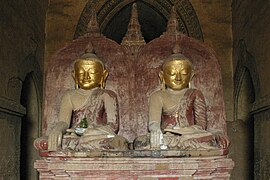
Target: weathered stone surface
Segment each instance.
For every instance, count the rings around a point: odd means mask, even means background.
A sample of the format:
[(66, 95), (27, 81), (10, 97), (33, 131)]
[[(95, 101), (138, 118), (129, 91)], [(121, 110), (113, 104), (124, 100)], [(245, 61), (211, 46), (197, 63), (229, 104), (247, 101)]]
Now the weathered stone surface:
[(228, 135), (230, 138), (231, 144), (229, 148), (229, 157), (233, 159), (235, 166), (233, 170), (231, 175), (232, 179), (237, 179), (242, 176), (242, 179), (252, 179), (253, 175), (253, 165), (254, 167), (253, 160), (253, 156), (254, 158), (253, 151), (253, 142), (254, 144), (253, 135), (253, 119), (250, 119), (245, 122), (242, 120), (238, 120), (231, 122), (227, 122), (228, 130)]
[(16, 112), (15, 116), (4, 112), (0, 110), (0, 126), (2, 130), (0, 132), (0, 143), (1, 141), (0, 151), (1, 155), (0, 156), (0, 179), (19, 179), (20, 175), (20, 149), (21, 145), (20, 140), (21, 123), (20, 118)]
[(86, 179), (109, 179), (107, 180), (117, 179), (121, 180), (126, 179), (172, 179), (230, 179), (230, 172), (234, 165), (233, 161), (225, 156), (221, 156), (219, 157), (181, 158), (81, 158), (59, 157), (46, 157), (36, 161), (35, 167), (40, 173), (40, 179)]
[(270, 163), (270, 150), (269, 152), (270, 146), (270, 130), (269, 132), (270, 124), (270, 120), (269, 122), (270, 116), (270, 109), (266, 109), (268, 110), (265, 110), (255, 114), (254, 117), (255, 121), (254, 122), (254, 152), (256, 152), (254, 155), (254, 179), (258, 180), (263, 179), (269, 179), (270, 177), (270, 173), (269, 169)]
[(51, 152), (45, 151), (40, 151), (40, 156), (43, 157), (62, 157), (81, 158), (91, 158), (98, 157), (109, 158), (116, 157), (123, 158), (121, 157), (140, 158), (150, 157), (159, 158), (166, 158), (179, 157), (177, 158), (184, 157), (204, 157), (217, 156), (221, 156), (225, 154), (227, 154), (227, 150), (223, 149), (215, 149), (211, 150), (135, 150), (115, 151), (117, 150), (106, 151), (102, 150), (98, 151), (83, 151), (79, 152), (73, 151), (64, 151), (66, 150), (60, 151)]

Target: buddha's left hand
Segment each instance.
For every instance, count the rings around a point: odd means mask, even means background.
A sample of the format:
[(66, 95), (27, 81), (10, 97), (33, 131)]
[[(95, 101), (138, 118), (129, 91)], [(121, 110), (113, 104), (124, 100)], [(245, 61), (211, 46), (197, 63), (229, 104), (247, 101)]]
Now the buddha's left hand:
[(215, 137), (218, 144), (220, 148), (224, 149), (228, 148), (228, 147), (230, 143), (230, 142), (227, 135), (221, 134), (217, 134)]

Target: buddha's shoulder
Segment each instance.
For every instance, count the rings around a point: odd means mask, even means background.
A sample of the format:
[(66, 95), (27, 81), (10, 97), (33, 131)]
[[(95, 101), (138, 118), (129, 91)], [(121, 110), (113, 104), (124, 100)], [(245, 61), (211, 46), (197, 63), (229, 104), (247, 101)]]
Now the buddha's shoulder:
[[(160, 90), (156, 90), (158, 91), (154, 91), (150, 96), (151, 97), (162, 97), (166, 98), (167, 96), (176, 95), (178, 94), (176, 93), (171, 92)], [(191, 88), (187, 88), (183, 90), (182, 89), (182, 93), (187, 94), (185, 95), (191, 94), (189, 95), (194, 94), (201, 94), (201, 91), (197, 89)]]
[(164, 91), (160, 90), (156, 90), (158, 91), (154, 91), (150, 96), (151, 98), (155, 98), (164, 96)]
[(75, 94), (76, 94), (76, 90), (75, 89), (71, 89), (66, 91), (63, 93), (63, 96), (71, 96)]
[(185, 96), (191, 97), (195, 97), (193, 98), (198, 97), (204, 97), (203, 93), (201, 93), (203, 92), (198, 89), (192, 88), (188, 88), (186, 92), (185, 91)]
[(196, 93), (194, 94), (198, 93), (202, 93), (199, 89), (193, 88), (188, 88), (186, 92), (189, 93)]
[(113, 97), (117, 97), (116, 93), (115, 92), (111, 90), (98, 88), (98, 89), (95, 90), (95, 93), (99, 95)]

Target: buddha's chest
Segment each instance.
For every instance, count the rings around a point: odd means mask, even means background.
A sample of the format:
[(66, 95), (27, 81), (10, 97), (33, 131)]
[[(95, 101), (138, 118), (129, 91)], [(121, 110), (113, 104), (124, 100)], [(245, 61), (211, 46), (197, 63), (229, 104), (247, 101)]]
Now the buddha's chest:
[(165, 96), (163, 98), (163, 112), (168, 113), (172, 113), (177, 112), (184, 102), (184, 93), (180, 93), (182, 94), (173, 95), (175, 94), (165, 94)]
[(95, 109), (102, 106), (103, 105), (103, 101), (102, 101), (101, 97), (97, 96), (93, 94), (90, 95), (86, 94), (75, 94), (71, 99), (72, 107), (73, 105), (73, 110), (83, 109), (87, 109), (90, 110), (94, 108)]

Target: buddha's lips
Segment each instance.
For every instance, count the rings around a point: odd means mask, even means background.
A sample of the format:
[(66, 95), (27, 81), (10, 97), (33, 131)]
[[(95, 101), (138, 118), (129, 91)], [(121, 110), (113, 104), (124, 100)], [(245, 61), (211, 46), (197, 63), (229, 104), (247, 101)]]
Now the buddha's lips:
[(83, 83), (91, 83), (93, 81), (89, 80), (83, 80)]
[(183, 81), (174, 81), (174, 83), (178, 85), (183, 84)]

